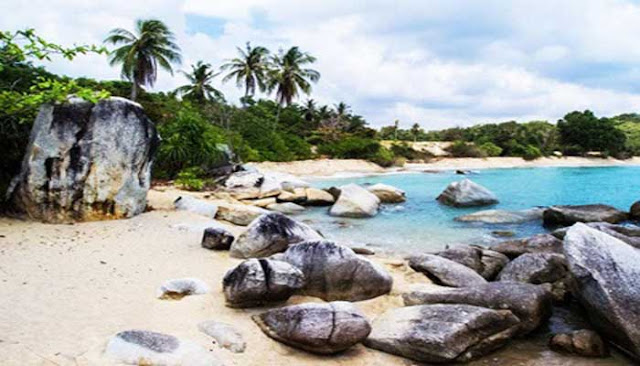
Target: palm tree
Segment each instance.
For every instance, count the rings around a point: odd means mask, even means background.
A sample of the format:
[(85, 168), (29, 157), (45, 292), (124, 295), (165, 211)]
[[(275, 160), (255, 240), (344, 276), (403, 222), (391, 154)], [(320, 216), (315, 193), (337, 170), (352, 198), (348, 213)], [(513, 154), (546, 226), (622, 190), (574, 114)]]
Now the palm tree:
[(412, 133), (414, 138), (414, 142), (416, 142), (419, 134), (420, 134), (421, 130), (420, 125), (417, 123), (415, 123), (412, 125), (411, 132)]
[(316, 102), (312, 99), (308, 99), (305, 104), (302, 108), (302, 110), (304, 117), (307, 122), (312, 122), (315, 118), (317, 110)]
[(189, 80), (189, 84), (181, 86), (176, 89), (176, 93), (186, 98), (201, 102), (214, 99), (223, 100), (224, 98), (222, 93), (211, 85), (212, 79), (220, 73), (214, 73), (214, 72), (210, 64), (207, 64), (199, 60), (195, 65), (191, 65), (192, 71), (188, 73), (181, 71), (184, 76)]
[(144, 86), (152, 87), (156, 80), (159, 67), (173, 74), (172, 64), (177, 64), (181, 63), (180, 49), (174, 41), (174, 35), (163, 22), (153, 19), (148, 20), (137, 20), (135, 34), (127, 30), (120, 28), (113, 29), (104, 42), (122, 46), (110, 52), (110, 65), (122, 64), (121, 76), (132, 82), (131, 100), (136, 100), (138, 89)]
[(246, 97), (255, 95), (256, 87), (261, 91), (266, 91), (266, 76), (268, 68), (268, 62), (267, 58), (269, 51), (264, 47), (258, 46), (253, 48), (247, 41), (245, 50), (237, 47), (239, 56), (230, 60), (220, 68), (223, 70), (229, 70), (229, 72), (223, 79), (224, 83), (234, 78), (239, 89), (244, 86), (245, 92), (244, 96)]
[(298, 47), (292, 47), (286, 53), (281, 50), (278, 55), (274, 55), (271, 60), (273, 68), (269, 71), (269, 80), (268, 87), (269, 91), (276, 90), (276, 100), (279, 105), (290, 105), (301, 91), (308, 95), (311, 91), (311, 82), (317, 82), (321, 76), (318, 71), (303, 67), (314, 62), (316, 58), (304, 52), (301, 52)]

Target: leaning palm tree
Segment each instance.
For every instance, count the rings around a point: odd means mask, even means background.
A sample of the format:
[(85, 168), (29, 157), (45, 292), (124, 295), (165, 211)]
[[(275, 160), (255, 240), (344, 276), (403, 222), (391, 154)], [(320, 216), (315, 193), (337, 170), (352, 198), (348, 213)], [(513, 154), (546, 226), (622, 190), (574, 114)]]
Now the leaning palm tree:
[(273, 68), (269, 71), (269, 78), (268, 87), (269, 91), (276, 90), (276, 100), (279, 105), (290, 105), (293, 101), (299, 95), (300, 91), (308, 95), (311, 91), (311, 82), (317, 82), (320, 77), (319, 72), (313, 69), (305, 68), (305, 66), (316, 61), (316, 58), (305, 52), (301, 52), (298, 47), (292, 47), (286, 52), (280, 51), (278, 55), (274, 55), (271, 60)]
[(244, 97), (254, 96), (257, 88), (261, 91), (266, 91), (266, 75), (268, 68), (268, 59), (269, 51), (264, 47), (258, 46), (253, 48), (248, 41), (244, 50), (238, 47), (237, 48), (239, 56), (228, 61), (226, 64), (222, 65), (221, 69), (229, 72), (223, 79), (223, 83), (235, 78), (236, 83), (239, 88), (244, 87), (245, 91)]
[(173, 74), (172, 64), (177, 64), (181, 63), (180, 49), (174, 41), (174, 35), (163, 22), (153, 19), (148, 20), (137, 20), (135, 33), (121, 28), (113, 29), (104, 42), (122, 46), (110, 52), (110, 65), (122, 64), (121, 76), (132, 82), (131, 100), (135, 100), (139, 89), (144, 86), (152, 87), (156, 80), (159, 67)]
[(214, 73), (214, 72), (210, 64), (207, 64), (199, 60), (195, 65), (191, 65), (192, 71), (189, 73), (182, 71), (180, 72), (188, 79), (189, 84), (178, 87), (175, 91), (184, 98), (193, 100), (199, 102), (203, 102), (207, 100), (223, 100), (224, 98), (222, 93), (211, 85), (212, 79), (220, 73)]

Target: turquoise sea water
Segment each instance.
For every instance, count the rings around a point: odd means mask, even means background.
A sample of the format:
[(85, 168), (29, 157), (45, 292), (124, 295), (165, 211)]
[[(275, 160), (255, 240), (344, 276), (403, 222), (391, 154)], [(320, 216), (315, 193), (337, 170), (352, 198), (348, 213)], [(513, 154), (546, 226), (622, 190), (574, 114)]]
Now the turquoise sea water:
[[(640, 167), (610, 167), (590, 168), (534, 168), (481, 170), (466, 176), (457, 175), (453, 172), (401, 174), (335, 179), (320, 179), (313, 182), (314, 186), (321, 188), (349, 183), (383, 183), (395, 186), (407, 192), (407, 202), (396, 205), (385, 205), (376, 217), (367, 219), (349, 219), (332, 217), (327, 214), (327, 208), (313, 208), (300, 217), (320, 230), (330, 239), (353, 245), (368, 245), (396, 252), (414, 252), (440, 250), (448, 244), (470, 243), (489, 244), (498, 240), (490, 232), (497, 230), (513, 230), (519, 237), (545, 232), (540, 222), (534, 222), (516, 225), (492, 225), (455, 222), (454, 217), (489, 208), (515, 210), (558, 204), (582, 204), (599, 203), (608, 204), (626, 211), (636, 201), (640, 200)], [(496, 194), (500, 200), (499, 204), (482, 208), (460, 209), (441, 205), (435, 199), (449, 183), (466, 177), (484, 186)]]

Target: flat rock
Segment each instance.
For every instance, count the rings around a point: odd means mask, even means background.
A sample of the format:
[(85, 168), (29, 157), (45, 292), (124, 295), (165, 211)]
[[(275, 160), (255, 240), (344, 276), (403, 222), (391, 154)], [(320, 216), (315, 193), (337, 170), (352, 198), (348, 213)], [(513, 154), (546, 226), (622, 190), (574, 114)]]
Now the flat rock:
[(584, 357), (605, 357), (609, 356), (609, 350), (607, 345), (597, 333), (591, 330), (583, 329), (565, 333), (556, 334), (549, 340), (549, 347), (553, 350), (557, 352), (573, 354)]
[(564, 241), (564, 252), (571, 272), (575, 279), (573, 293), (586, 309), (593, 326), (611, 342), (640, 361), (640, 285), (640, 251), (613, 237), (582, 224), (576, 224), (568, 231)]
[(288, 263), (271, 259), (248, 259), (226, 273), (223, 279), (223, 292), (225, 296), (227, 306), (239, 308), (261, 306), (269, 303), (286, 301), (297, 290), (303, 287), (305, 283), (305, 277), (301, 271)]
[(522, 282), (534, 284), (551, 283), (564, 279), (567, 274), (566, 260), (563, 255), (552, 253), (525, 253), (507, 264), (505, 268), (500, 272), (497, 278), (498, 281), (507, 281)]
[(359, 310), (351, 303), (338, 301), (327, 303), (309, 303), (274, 309), (252, 317), (265, 334), (278, 341), (293, 347), (320, 354), (331, 354), (343, 351), (363, 341), (369, 334), (371, 330), (369, 322)]
[(243, 353), (246, 348), (246, 344), (242, 335), (238, 330), (229, 324), (216, 321), (210, 320), (208, 321), (204, 321), (198, 324), (198, 329), (202, 332), (213, 338), (215, 342), (218, 346), (229, 350), (235, 353)]
[(562, 253), (562, 241), (550, 234), (539, 234), (527, 238), (504, 241), (491, 247), (492, 250), (506, 255), (511, 258), (514, 258), (526, 253)]
[(161, 299), (167, 299), (178, 300), (186, 296), (205, 294), (209, 292), (209, 288), (205, 282), (196, 278), (181, 278), (179, 279), (174, 279), (168, 280), (162, 284), (157, 293), (157, 297)]
[(466, 362), (484, 355), (506, 344), (518, 328), (519, 319), (508, 310), (494, 310), (476, 306), (447, 304), (435, 304), (403, 307), (390, 310), (374, 319), (371, 333), (365, 342), (365, 346), (421, 362), (435, 363)]
[(350, 301), (359, 301), (369, 299), (389, 293), (392, 287), (393, 281), (388, 272), (375, 263), (361, 256), (357, 255), (349, 248), (327, 241), (311, 241), (292, 246), (282, 254), (281, 259), (300, 269), (304, 274), (306, 281), (306, 286), (298, 292), (306, 295), (319, 297), (327, 301), (341, 300)]
[(495, 204), (499, 202), (496, 196), (486, 188), (468, 179), (463, 179), (463, 180), (449, 184), (446, 188), (437, 198), (438, 201), (443, 204), (455, 207), (466, 207), (483, 206)]
[(340, 187), (340, 196), (330, 209), (329, 214), (333, 216), (358, 218), (371, 217), (375, 216), (378, 212), (380, 201), (375, 195), (359, 185), (353, 184), (349, 184)]
[(176, 210), (186, 211), (194, 213), (210, 218), (215, 218), (218, 211), (218, 206), (210, 202), (189, 196), (179, 196), (174, 202), (174, 206)]
[(389, 185), (379, 183), (367, 187), (367, 190), (377, 196), (381, 203), (400, 203), (406, 201), (406, 195), (405, 191)]
[(320, 189), (314, 188), (308, 188), (305, 190), (306, 196), (306, 205), (311, 206), (330, 206), (334, 204), (336, 199), (328, 192)]
[(211, 227), (204, 230), (203, 236), (201, 244), (203, 248), (215, 250), (228, 250), (235, 239), (232, 233), (225, 229), (217, 227)]
[(509, 261), (508, 257), (501, 253), (475, 246), (456, 246), (437, 253), (435, 254), (471, 268), (487, 280), (493, 280), (496, 276)]
[(261, 216), (254, 220), (248, 227), (246, 231), (242, 233), (232, 245), (230, 252), (232, 257), (241, 258), (264, 257), (280, 252), (284, 251), (291, 245), (305, 241), (322, 239), (321, 235), (309, 226), (303, 223), (292, 219), (280, 213), (272, 212)]
[(531, 221), (542, 220), (542, 216), (545, 208), (533, 208), (528, 210), (514, 211), (498, 210), (496, 209), (479, 211), (474, 213), (456, 217), (455, 220), (462, 222), (477, 222), (489, 224), (517, 224)]
[(275, 204), (277, 201), (275, 197), (268, 197), (266, 198), (261, 198), (253, 200), (248, 200), (242, 201), (243, 203), (262, 208), (266, 208), (268, 206), (272, 204)]
[(544, 211), (543, 218), (544, 224), (548, 226), (570, 226), (578, 222), (586, 223), (589, 222), (606, 222), (614, 224), (624, 221), (628, 219), (628, 214), (617, 209), (611, 206), (600, 204), (592, 204), (590, 205), (569, 205), (551, 206)]
[(481, 285), (487, 282), (482, 276), (472, 269), (466, 266), (440, 256), (427, 254), (412, 256), (409, 260), (409, 266), (413, 269), (424, 274), (436, 284), (454, 287), (460, 287)]
[(277, 197), (277, 202), (288, 202), (295, 203), (299, 204), (307, 202), (307, 194), (305, 188), (297, 188), (292, 191), (282, 191)]
[(444, 303), (449, 304), (463, 304), (479, 306), (499, 310), (511, 310), (521, 321), (517, 334), (521, 336), (529, 333), (537, 328), (551, 317), (552, 301), (551, 294), (542, 287), (530, 284), (513, 282), (493, 282), (472, 287), (454, 288), (431, 286), (403, 294), (404, 305), (415, 305)]
[(282, 203), (274, 203), (265, 207), (269, 210), (279, 212), (285, 214), (291, 214), (291, 215), (300, 213), (305, 211), (305, 207), (304, 207), (292, 202), (286, 202)]
[(222, 220), (241, 226), (246, 226), (262, 215), (270, 212), (265, 209), (249, 205), (239, 204), (220, 204), (215, 219)]

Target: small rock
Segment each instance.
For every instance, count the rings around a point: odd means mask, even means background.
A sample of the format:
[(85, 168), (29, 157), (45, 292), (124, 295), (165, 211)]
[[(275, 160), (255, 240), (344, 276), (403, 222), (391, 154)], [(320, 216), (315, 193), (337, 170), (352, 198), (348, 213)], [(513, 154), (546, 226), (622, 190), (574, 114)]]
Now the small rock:
[(380, 183), (367, 187), (368, 190), (379, 198), (380, 202), (385, 203), (400, 203), (406, 201), (406, 194), (404, 191), (392, 186)]
[(487, 281), (475, 271), (466, 266), (436, 255), (426, 254), (411, 257), (409, 260), (409, 266), (413, 269), (424, 274), (436, 284), (454, 287), (462, 287), (480, 285), (485, 284)]
[(486, 188), (468, 179), (464, 179), (461, 181), (451, 183), (437, 198), (438, 201), (443, 204), (455, 207), (463, 207), (484, 206), (498, 203), (499, 202), (496, 196)]
[(513, 237), (517, 234), (515, 232), (507, 230), (494, 230), (496, 231), (492, 231), (492, 235), (496, 236), (497, 237)]
[(492, 210), (485, 210), (466, 215), (460, 216), (455, 218), (456, 221), (467, 222), (478, 222), (490, 224), (515, 224), (538, 220), (541, 220), (544, 210), (543, 208), (535, 208), (531, 209), (518, 211)]
[(222, 220), (238, 225), (243, 226), (248, 225), (260, 216), (269, 212), (265, 209), (249, 205), (239, 204), (223, 204), (219, 206), (215, 219)]
[(268, 198), (264, 198), (253, 200), (249, 200), (243, 201), (243, 203), (262, 208), (266, 208), (268, 206), (277, 202), (275, 197), (269, 197)]
[(256, 171), (241, 171), (232, 174), (228, 177), (225, 183), (225, 187), (232, 189), (238, 189), (257, 188), (261, 186), (264, 179), (264, 175)]
[(307, 202), (307, 194), (305, 188), (296, 188), (291, 192), (287, 191), (283, 191), (277, 198), (277, 202), (288, 202), (300, 204)]
[(284, 203), (277, 203), (271, 204), (266, 207), (269, 210), (291, 215), (300, 213), (305, 211), (305, 207), (304, 207), (292, 202), (286, 202)]
[(375, 251), (372, 250), (372, 249), (361, 247), (351, 247), (355, 254), (364, 255), (375, 255)]
[(306, 201), (306, 205), (311, 206), (329, 206), (335, 203), (336, 198), (328, 192), (320, 189), (314, 188), (307, 188), (305, 192), (307, 197)]
[(218, 211), (218, 206), (209, 202), (202, 200), (189, 196), (179, 196), (174, 202), (174, 207), (178, 210), (182, 210), (192, 212), (210, 218), (214, 218)]
[(174, 279), (164, 282), (159, 289), (157, 295), (158, 299), (169, 300), (167, 299), (175, 300), (179, 300), (186, 296), (205, 294), (209, 292), (209, 288), (204, 281), (196, 278), (183, 278), (179, 279)]
[(244, 353), (246, 346), (246, 344), (241, 333), (229, 324), (211, 320), (209, 321), (204, 321), (198, 324), (198, 329), (202, 332), (213, 338), (215, 342), (221, 347), (229, 350), (235, 353)]
[(585, 357), (605, 357), (609, 356), (609, 350), (606, 344), (598, 334), (591, 330), (582, 329), (567, 333), (556, 334), (549, 340), (549, 347), (556, 352), (570, 353)]
[(235, 238), (232, 233), (225, 229), (216, 227), (212, 227), (204, 230), (203, 238), (201, 245), (203, 248), (215, 250), (228, 250)]

